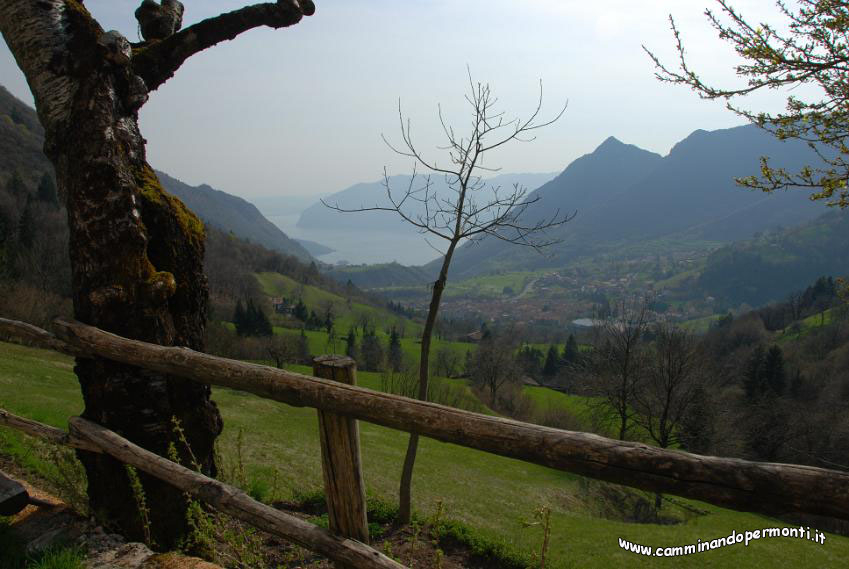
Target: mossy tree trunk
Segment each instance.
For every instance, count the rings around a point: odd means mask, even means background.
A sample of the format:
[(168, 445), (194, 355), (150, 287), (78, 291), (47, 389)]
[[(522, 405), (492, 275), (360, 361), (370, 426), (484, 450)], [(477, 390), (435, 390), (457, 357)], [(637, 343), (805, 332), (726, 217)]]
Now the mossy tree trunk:
[[(296, 2), (254, 5), (207, 20), (165, 38), (133, 46), (115, 31), (105, 33), (79, 0), (5, 0), (0, 7), (0, 30), (30, 84), (46, 134), (45, 151), (55, 168), (60, 194), (66, 202), (69, 220), (74, 312), (78, 320), (126, 337), (164, 345), (179, 345), (202, 351), (208, 292), (203, 270), (204, 234), (203, 224), (180, 201), (165, 192), (145, 157), (145, 141), (138, 128), (138, 111), (153, 90), (166, 81), (190, 55), (259, 25), (279, 27), (296, 23), (307, 10)], [(223, 425), (208, 386), (101, 359), (78, 359), (76, 367), (85, 403), (84, 416), (165, 457), (172, 442), (188, 464), (187, 445), (175, 435), (171, 418), (179, 420), (194, 459), (206, 474), (216, 474), (212, 446)], [(81, 452), (80, 457), (87, 471), (89, 497), (93, 511), (132, 539), (140, 539), (145, 534), (124, 466), (109, 457)], [(152, 538), (161, 547), (171, 547), (186, 532), (185, 505), (182, 493), (152, 478), (142, 476)]]

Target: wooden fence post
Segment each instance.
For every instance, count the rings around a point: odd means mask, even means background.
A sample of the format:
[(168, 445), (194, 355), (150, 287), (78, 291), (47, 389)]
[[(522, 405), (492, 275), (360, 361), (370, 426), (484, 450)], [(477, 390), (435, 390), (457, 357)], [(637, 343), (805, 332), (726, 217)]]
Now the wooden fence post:
[[(318, 409), (323, 474), (330, 529), (345, 537), (352, 538), (367, 544), (369, 540), (366, 509), (365, 488), (362, 473), (358, 423), (355, 419)], [(356, 363), (352, 358), (335, 355), (317, 356), (313, 361), (314, 376), (356, 386)], [(348, 567), (337, 563), (337, 568), (342, 569)]]

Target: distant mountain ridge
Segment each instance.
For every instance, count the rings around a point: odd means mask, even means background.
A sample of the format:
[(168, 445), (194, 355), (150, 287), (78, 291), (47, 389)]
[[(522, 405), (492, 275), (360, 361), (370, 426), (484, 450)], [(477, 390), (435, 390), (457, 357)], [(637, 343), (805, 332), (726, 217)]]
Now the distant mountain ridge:
[[(573, 220), (545, 236), (563, 241), (547, 250), (547, 256), (529, 254), (527, 250), (491, 238), (459, 248), (452, 266), (452, 277), (463, 278), (495, 270), (516, 270), (566, 266), (571, 259), (613, 250), (626, 244), (662, 238), (731, 242), (779, 225), (797, 225), (824, 213), (822, 204), (811, 203), (805, 191), (780, 192), (769, 195), (740, 188), (733, 179), (759, 172), (761, 155), (769, 156), (773, 165), (793, 170), (816, 161), (816, 156), (801, 142), (781, 141), (752, 125), (713, 131), (697, 130), (680, 142), (664, 157), (609, 138), (593, 152), (574, 161), (558, 176), (532, 193), (530, 197), (540, 197), (539, 202), (525, 212), (525, 221), (540, 219), (554, 210), (578, 212)], [(435, 271), (433, 262), (427, 268)]]
[(269, 249), (294, 256), (303, 261), (309, 261), (313, 258), (304, 246), (289, 237), (275, 225), (266, 219), (253, 204), (241, 198), (213, 188), (206, 184), (191, 186), (158, 170), (157, 175), (166, 190), (180, 199), (205, 222), (227, 232), (231, 231), (239, 237), (259, 244)]
[[(316, 202), (302, 212), (296, 226), (302, 228), (332, 226), (335, 230), (344, 229), (353, 233), (365, 231), (410, 232), (410, 227), (396, 213), (379, 211), (352, 214), (335, 211), (327, 207), (320, 202)], [(348, 209), (377, 206), (386, 207), (390, 206), (383, 180), (371, 182), (359, 183), (323, 198), (326, 203)], [(530, 192), (553, 177), (553, 173), (504, 173), (485, 180), (487, 186), (502, 187), (505, 191), (516, 183)], [(411, 177), (407, 175), (389, 176), (389, 182), (396, 199), (400, 199), (410, 185)], [(442, 175), (431, 176), (432, 189), (437, 195), (444, 196), (451, 192)], [(404, 209), (413, 215), (424, 212), (424, 206), (408, 202)], [(413, 183), (412, 189), (423, 187), (426, 177), (418, 175)]]

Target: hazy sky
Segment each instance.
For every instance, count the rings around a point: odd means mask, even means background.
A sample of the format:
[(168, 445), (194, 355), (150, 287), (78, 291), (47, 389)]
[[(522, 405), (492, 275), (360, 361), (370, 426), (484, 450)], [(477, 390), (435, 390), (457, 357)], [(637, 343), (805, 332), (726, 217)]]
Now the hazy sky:
[[(442, 104), (449, 121), (460, 129), (469, 122), (463, 96), (467, 88), (466, 65), (476, 80), (489, 83), (508, 115), (526, 116), (535, 106), (540, 78), (544, 89), (544, 113), (553, 114), (568, 99), (568, 110), (560, 121), (539, 133), (535, 142), (510, 146), (487, 162), (489, 166), (502, 166), (504, 171), (560, 171), (574, 158), (591, 151), (609, 135), (662, 154), (693, 130), (725, 128), (743, 122), (718, 103), (702, 101), (690, 90), (657, 82), (642, 43), (670, 62), (675, 57), (667, 17), (671, 13), (679, 24), (693, 66), (706, 78), (736, 85), (732, 67), (737, 60), (733, 51), (719, 40), (702, 13), (714, 0), (341, 0), (316, 0), (316, 14), (290, 29), (258, 29), (195, 56), (168, 83), (155, 92), (141, 113), (141, 129), (148, 141), (148, 157), (151, 164), (190, 184), (209, 183), (219, 189), (246, 197), (276, 194), (303, 195), (336, 191), (357, 182), (379, 179), (385, 164), (393, 174), (409, 172), (409, 160), (396, 158), (381, 141), (380, 134), (398, 140), (397, 106), (399, 98), (421, 148), (438, 157), (437, 103)], [(138, 40), (133, 12), (140, 0), (87, 0), (85, 4), (106, 29), (118, 29), (132, 41)], [(243, 0), (185, 0), (184, 25), (248, 4)], [(0, 49), (0, 80), (18, 96), (31, 103), (28, 88), (4, 44)], [(751, 20), (777, 21), (772, 0), (733, 0), (733, 5)], [(751, 102), (780, 109), (782, 99), (774, 94)]]

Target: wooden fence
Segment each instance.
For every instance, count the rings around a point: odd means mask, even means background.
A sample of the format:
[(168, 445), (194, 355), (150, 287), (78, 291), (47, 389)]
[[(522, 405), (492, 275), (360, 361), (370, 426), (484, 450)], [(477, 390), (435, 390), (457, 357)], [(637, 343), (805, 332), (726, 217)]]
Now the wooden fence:
[(163, 479), (230, 514), (333, 559), (339, 567), (387, 568), (401, 566), (363, 543), (368, 540), (356, 419), (480, 450), (628, 486), (706, 501), (720, 506), (775, 515), (803, 513), (849, 519), (849, 473), (801, 465), (763, 463), (727, 458), (702, 456), (584, 433), (560, 430), (470, 412), (357, 387), (353, 365), (347, 358), (317, 358), (314, 371), (317, 377), (217, 357), (178, 347), (165, 347), (126, 339), (80, 323), (57, 320), (54, 324), (56, 335), (27, 324), (0, 319), (0, 334), (78, 357), (96, 356), (208, 384), (240, 390), (296, 406), (310, 406), (319, 410), (323, 468), (332, 532), (328, 532), (249, 499), (244, 493), (149, 453), (100, 426), (76, 417), (69, 420), (69, 434), (1, 411), (0, 423), (56, 442), (90, 451), (107, 453), (150, 474)]

